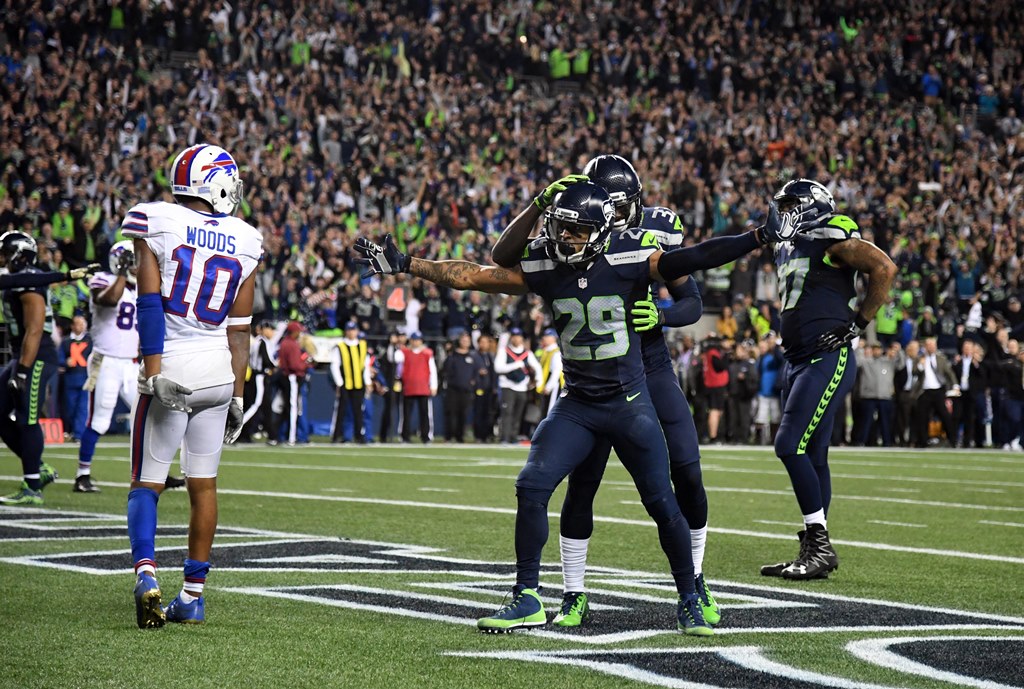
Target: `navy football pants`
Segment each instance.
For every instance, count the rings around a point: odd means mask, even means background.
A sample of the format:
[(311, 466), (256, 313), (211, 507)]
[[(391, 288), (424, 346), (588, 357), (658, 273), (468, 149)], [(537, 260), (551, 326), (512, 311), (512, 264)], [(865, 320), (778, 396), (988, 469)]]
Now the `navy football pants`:
[[(699, 462), (700, 457), (697, 433), (690, 408), (673, 369), (669, 365), (647, 373), (647, 386), (668, 446), (670, 472), (677, 502), (691, 530), (703, 528), (707, 523), (707, 500)], [(561, 512), (560, 532), (564, 537), (576, 539), (588, 539), (593, 531), (593, 503), (610, 455), (611, 443), (606, 440), (599, 440), (585, 462), (570, 474), (568, 488)]]
[(518, 506), (516, 524), (517, 583), (534, 589), (538, 584), (541, 552), (548, 538), (547, 504), (553, 491), (562, 480), (585, 461), (600, 441), (610, 443), (633, 479), (646, 509), (657, 524), (662, 547), (668, 557), (673, 577), (680, 594), (692, 593), (694, 585), (689, 529), (672, 492), (667, 450), (659, 422), (646, 386), (641, 387), (604, 402), (588, 402), (570, 397), (562, 398), (539, 426), (533, 438), (529, 457), (516, 482)]
[(851, 347), (847, 346), (835, 352), (821, 353), (802, 363), (786, 365), (786, 383), (783, 394), (783, 417), (775, 442), (775, 451), (786, 467), (803, 515), (811, 514), (823, 508), (827, 514), (831, 496), (831, 484), (827, 458), (836, 413), (844, 408), (843, 401), (852, 388), (856, 378), (856, 360)]

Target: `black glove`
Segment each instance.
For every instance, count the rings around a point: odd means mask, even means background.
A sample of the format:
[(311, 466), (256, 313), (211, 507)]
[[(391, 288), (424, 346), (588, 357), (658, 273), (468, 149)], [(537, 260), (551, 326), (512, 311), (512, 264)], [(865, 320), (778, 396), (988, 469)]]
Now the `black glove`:
[(779, 212), (775, 199), (769, 202), (768, 214), (766, 224), (757, 229), (758, 241), (762, 244), (773, 244), (789, 241), (796, 235), (796, 228), (791, 212)]
[(862, 316), (858, 314), (855, 320), (844, 325), (838, 326), (820, 335), (816, 342), (816, 346), (820, 351), (833, 352), (847, 345), (862, 334), (868, 323)]
[(24, 366), (19, 363), (10, 377), (8, 381), (8, 388), (12, 397), (18, 399), (24, 392), (28, 390), (29, 384), (29, 376), (33, 370), (29, 367)]
[(356, 259), (356, 263), (368, 266), (369, 270), (363, 274), (364, 278), (376, 274), (382, 274), (389, 275), (410, 272), (411, 257), (400, 252), (394, 243), (391, 234), (386, 234), (383, 246), (377, 245), (362, 237), (357, 238), (354, 248), (366, 257)]

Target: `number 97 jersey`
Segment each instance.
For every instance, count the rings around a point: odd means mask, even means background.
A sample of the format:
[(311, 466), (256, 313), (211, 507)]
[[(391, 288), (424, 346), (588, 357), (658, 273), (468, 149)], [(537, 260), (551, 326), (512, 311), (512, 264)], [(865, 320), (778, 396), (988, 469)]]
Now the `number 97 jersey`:
[[(126, 237), (145, 240), (160, 265), (162, 294), (166, 328), (162, 369), (167, 376), (188, 387), (199, 389), (233, 381), (226, 331), (226, 322), (240, 286), (255, 270), (262, 254), (262, 237), (259, 231), (241, 219), (225, 214), (199, 212), (178, 204), (157, 202), (139, 204), (129, 210), (120, 228)], [(196, 357), (201, 352), (211, 354)]]

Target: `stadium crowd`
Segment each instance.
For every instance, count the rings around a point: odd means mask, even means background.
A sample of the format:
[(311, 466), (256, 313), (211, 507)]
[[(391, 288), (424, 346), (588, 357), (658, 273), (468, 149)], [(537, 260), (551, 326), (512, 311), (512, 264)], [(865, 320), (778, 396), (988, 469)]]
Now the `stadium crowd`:
[[(243, 167), (246, 189), (242, 215), (265, 234), (256, 301), (256, 321), (301, 321), (308, 330), (340, 336), (352, 320), (382, 358), (395, 331), (421, 334), (442, 360), (464, 330), (481, 356), (501, 353), (492, 336), (519, 327), (536, 348), (550, 322), (537, 299), (444, 291), (405, 276), (361, 280), (350, 248), (356, 236), (390, 233), (418, 256), (486, 261), (496, 234), (550, 179), (580, 169), (594, 153), (615, 151), (632, 160), (644, 182), (644, 203), (678, 208), (691, 242), (758, 224), (766, 200), (787, 178), (808, 176), (828, 183), (841, 207), (902, 269), (891, 300), (866, 338), (864, 358), (889, 359), (909, 377), (855, 394), (856, 425), (845, 442), (927, 443), (933, 414), (945, 425), (947, 442), (1013, 444), (1024, 404), (1021, 363), (1024, 230), (1020, 221), (1024, 135), (1024, 7), (1008, 0), (918, 8), (879, 2), (512, 2), (177, 2), (14, 0), (0, 20), (0, 229), (20, 229), (40, 238), (41, 264), (77, 266), (104, 258), (126, 210), (139, 200), (170, 200), (166, 170), (173, 155), (186, 145), (210, 139), (230, 150)], [(707, 312), (719, 314), (712, 338), (675, 337), (679, 370), (706, 438), (744, 442), (770, 434), (777, 375), (778, 287), (770, 256), (754, 256), (699, 276)], [(83, 284), (51, 289), (56, 319), (69, 338), (75, 314), (88, 312)], [(935, 355), (927, 354), (919, 392), (913, 390), (918, 351), (942, 353), (956, 380), (941, 375), (944, 398), (934, 399)], [(896, 407), (897, 426), (874, 430), (867, 420), (887, 398)], [(965, 389), (962, 361), (976, 359), (984, 372)]]

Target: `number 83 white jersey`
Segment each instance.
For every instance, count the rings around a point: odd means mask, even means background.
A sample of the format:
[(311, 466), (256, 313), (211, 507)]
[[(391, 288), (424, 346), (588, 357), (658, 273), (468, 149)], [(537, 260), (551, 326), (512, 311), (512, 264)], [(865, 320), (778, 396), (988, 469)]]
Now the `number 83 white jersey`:
[(92, 291), (105, 289), (118, 279), (114, 274), (100, 272), (94, 275), (88, 281), (92, 319), (91, 333), (94, 350), (106, 356), (129, 359), (138, 357), (139, 341), (136, 318), (136, 292), (132, 286), (126, 285), (116, 306), (107, 306), (97, 303), (92, 297)]
[(161, 283), (166, 329), (162, 370), (168, 377), (188, 387), (199, 389), (233, 381), (226, 331), (226, 322), (240, 285), (255, 271), (262, 254), (262, 236), (258, 230), (239, 218), (225, 214), (199, 212), (175, 203), (157, 202), (138, 204), (129, 210), (120, 228), (126, 237), (144, 239), (160, 265)]

